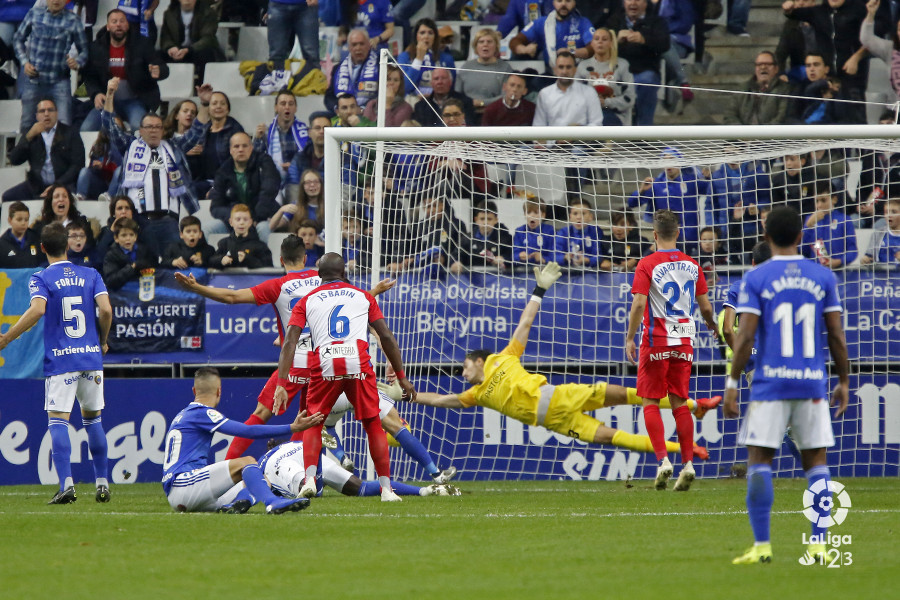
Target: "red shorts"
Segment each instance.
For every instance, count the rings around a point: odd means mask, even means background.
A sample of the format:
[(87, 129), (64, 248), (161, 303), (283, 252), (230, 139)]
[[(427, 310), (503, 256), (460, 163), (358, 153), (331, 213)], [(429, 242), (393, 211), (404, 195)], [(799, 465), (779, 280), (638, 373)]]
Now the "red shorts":
[[(287, 403), (278, 414), (283, 414), (290, 405), (296, 395), (300, 395), (300, 406), (299, 410), (303, 410), (306, 403), (306, 394), (308, 387), (310, 373), (310, 369), (301, 369), (292, 367), (289, 372), (289, 382), (287, 387), (288, 401)], [(276, 370), (270, 377), (261, 391), (258, 397), (258, 403), (265, 407), (271, 412), (274, 405), (274, 395), (278, 379), (278, 371)]]
[(689, 388), (693, 357), (693, 350), (692, 346), (681, 345), (655, 348), (641, 347), (639, 355), (637, 383), (637, 395), (642, 398), (653, 399), (660, 399), (669, 394), (685, 399), (689, 397)]
[(379, 397), (374, 374), (362, 374), (366, 379), (347, 379), (325, 380), (319, 374), (312, 378), (307, 389), (307, 408), (309, 415), (321, 411), (326, 417), (341, 393), (345, 393), (349, 401), (354, 408), (354, 413), (357, 420), (363, 420), (379, 416)]

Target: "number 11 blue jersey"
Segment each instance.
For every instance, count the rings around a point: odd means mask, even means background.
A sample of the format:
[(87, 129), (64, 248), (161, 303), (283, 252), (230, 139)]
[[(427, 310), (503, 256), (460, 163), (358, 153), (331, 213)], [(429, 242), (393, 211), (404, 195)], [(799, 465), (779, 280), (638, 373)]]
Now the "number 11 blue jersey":
[(100, 295), (107, 294), (107, 289), (98, 271), (92, 268), (74, 265), (68, 261), (59, 261), (34, 274), (29, 282), (30, 298), (43, 298), (47, 302), (44, 318), (44, 373), (46, 377), (64, 373), (103, 369), (103, 359), (98, 337), (95, 298)]
[(737, 312), (757, 314), (759, 318), (755, 341), (757, 350), (756, 365), (750, 399), (756, 401), (825, 398), (828, 392), (826, 364), (826, 335), (824, 313), (842, 310), (835, 277), (832, 271), (814, 262), (798, 256), (776, 256), (747, 273), (743, 279), (738, 300)]

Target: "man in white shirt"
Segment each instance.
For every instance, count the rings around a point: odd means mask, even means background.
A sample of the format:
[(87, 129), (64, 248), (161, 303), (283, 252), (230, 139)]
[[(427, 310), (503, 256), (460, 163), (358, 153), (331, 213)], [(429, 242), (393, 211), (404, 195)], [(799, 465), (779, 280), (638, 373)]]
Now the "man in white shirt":
[(557, 78), (556, 83), (541, 90), (538, 97), (533, 126), (542, 126), (603, 125), (602, 107), (599, 98), (593, 87), (574, 80), (576, 68), (574, 55), (566, 51), (558, 51), (554, 71)]

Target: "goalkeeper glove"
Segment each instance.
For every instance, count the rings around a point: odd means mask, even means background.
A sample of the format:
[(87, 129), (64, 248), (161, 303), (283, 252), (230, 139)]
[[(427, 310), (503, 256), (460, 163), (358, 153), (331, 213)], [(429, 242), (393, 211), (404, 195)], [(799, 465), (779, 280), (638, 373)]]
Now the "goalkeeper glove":
[(550, 262), (542, 268), (538, 267), (533, 268), (536, 280), (536, 286), (533, 294), (539, 297), (543, 296), (544, 292), (552, 286), (562, 275), (560, 266), (555, 262)]
[(394, 401), (401, 401), (403, 398), (403, 391), (398, 380), (395, 380), (393, 384), (389, 385), (381, 382), (377, 383), (378, 389), (382, 391)]

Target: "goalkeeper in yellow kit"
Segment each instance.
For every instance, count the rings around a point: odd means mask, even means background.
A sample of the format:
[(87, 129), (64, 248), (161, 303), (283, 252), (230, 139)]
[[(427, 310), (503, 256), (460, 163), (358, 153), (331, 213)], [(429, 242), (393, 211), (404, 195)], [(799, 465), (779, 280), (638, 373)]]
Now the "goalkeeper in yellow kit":
[[(527, 372), (520, 363), (533, 321), (540, 307), (543, 295), (561, 275), (559, 264), (550, 262), (543, 269), (535, 267), (537, 283), (532, 297), (526, 306), (508, 345), (498, 353), (481, 350), (470, 352), (464, 360), (462, 375), (472, 387), (460, 394), (419, 393), (415, 401), (421, 404), (446, 408), (466, 408), (477, 405), (494, 410), (529, 425), (537, 425), (582, 441), (598, 444), (608, 444), (641, 452), (653, 452), (652, 444), (647, 436), (633, 434), (611, 428), (586, 413), (603, 407), (625, 404), (642, 405), (635, 389), (606, 383), (549, 385), (545, 376)], [(721, 402), (721, 397), (688, 400), (688, 405), (697, 419)], [(695, 445), (694, 452), (701, 460), (709, 457), (705, 448)], [(668, 452), (680, 452), (679, 443), (667, 442)], [(660, 403), (661, 408), (671, 408), (666, 397)]]

